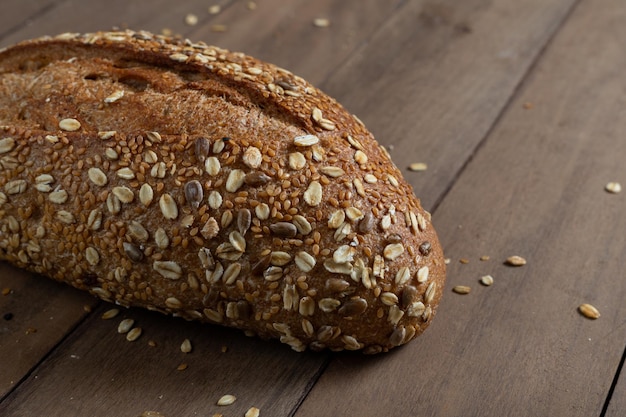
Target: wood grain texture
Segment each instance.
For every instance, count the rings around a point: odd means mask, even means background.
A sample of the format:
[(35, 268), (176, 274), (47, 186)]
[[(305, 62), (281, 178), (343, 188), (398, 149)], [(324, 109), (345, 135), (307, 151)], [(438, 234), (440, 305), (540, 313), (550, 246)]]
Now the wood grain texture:
[(1, 365), (0, 380), (0, 399), (12, 389), (39, 363), (41, 359), (63, 339), (87, 314), (86, 308), (91, 310), (97, 303), (96, 298), (35, 275), (26, 273), (3, 262), (0, 265), (0, 289), (7, 295), (0, 295), (0, 361)]
[[(610, 401), (607, 405), (607, 409), (605, 415), (607, 417), (619, 417), (623, 415), (626, 408), (626, 375), (624, 372), (624, 361), (622, 364), (621, 374), (618, 379), (611, 397)], [(626, 359), (626, 348), (622, 360), (623, 361)]]
[[(327, 355), (295, 352), (277, 342), (265, 342), (222, 327), (187, 322), (142, 310), (124, 309), (115, 319), (101, 320), (100, 315), (113, 306), (104, 302), (35, 372), (0, 405), (0, 415), (5, 417), (38, 415), (55, 416), (138, 416), (145, 411), (157, 411), (166, 416), (191, 415), (212, 415), (219, 412), (229, 415), (243, 415), (252, 406), (262, 409), (262, 415), (275, 416), (288, 415), (297, 404), (318, 371), (320, 363), (326, 360)], [(132, 318), (143, 331), (139, 339), (129, 343), (124, 334), (118, 334), (117, 329), (121, 319)], [(238, 401), (227, 407), (217, 407), (217, 399), (226, 394), (236, 395)], [(184, 354), (179, 347), (187, 337), (192, 343), (192, 351)], [(187, 364), (187, 369), (177, 370), (181, 364)], [(154, 347), (147, 345), (150, 340), (156, 342)]]
[[(295, 415), (300, 416), (409, 414), (469, 416), (530, 415), (599, 415), (620, 360), (626, 338), (626, 283), (623, 279), (622, 253), (626, 250), (624, 196), (604, 192), (606, 182), (626, 177), (622, 155), (626, 152), (624, 106), (625, 78), (616, 75), (626, 63), (620, 39), (626, 36), (624, 24), (626, 6), (620, 1), (583, 1), (530, 75), (525, 85), (436, 212), (434, 218), (451, 261), (449, 288), (460, 284), (472, 286), (471, 294), (446, 296), (432, 328), (422, 338), (385, 358), (340, 357), (331, 364)], [(596, 322), (583, 318), (576, 309), (583, 302), (594, 304), (603, 314)], [(517, 268), (502, 265), (505, 258), (514, 254), (526, 257), (528, 264)], [(477, 280), (486, 273), (496, 278), (493, 287), (482, 287)], [(482, 255), (490, 255), (490, 261), (478, 261)], [(533, 103), (532, 109), (525, 109), (524, 103)]]

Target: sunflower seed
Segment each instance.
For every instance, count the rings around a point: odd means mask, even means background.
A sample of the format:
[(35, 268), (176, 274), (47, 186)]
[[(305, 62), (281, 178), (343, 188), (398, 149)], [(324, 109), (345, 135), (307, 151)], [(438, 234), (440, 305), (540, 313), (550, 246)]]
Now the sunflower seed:
[(119, 314), (120, 310), (116, 308), (112, 308), (114, 309), (110, 309), (104, 312), (101, 317), (103, 320), (107, 320), (111, 319), (115, 317)]
[(297, 230), (296, 226), (291, 223), (287, 222), (278, 222), (270, 225), (269, 227), (273, 234), (279, 237), (284, 238), (292, 238), (296, 236), (298, 230)]
[(271, 178), (267, 175), (261, 172), (256, 171), (246, 174), (244, 181), (245, 184), (251, 186), (255, 187), (263, 185), (267, 183)]
[(198, 208), (203, 199), (203, 190), (202, 186), (199, 181), (193, 180), (186, 183), (184, 189), (184, 194), (187, 201), (193, 208)]
[(134, 263), (140, 262), (143, 260), (144, 254), (138, 247), (128, 242), (123, 242), (123, 248), (125, 252), (125, 253), (131, 261), (136, 262)]
[(127, 341), (131, 342), (135, 341), (140, 337), (142, 333), (142, 329), (138, 327), (134, 328), (133, 328), (127, 333), (126, 337)]

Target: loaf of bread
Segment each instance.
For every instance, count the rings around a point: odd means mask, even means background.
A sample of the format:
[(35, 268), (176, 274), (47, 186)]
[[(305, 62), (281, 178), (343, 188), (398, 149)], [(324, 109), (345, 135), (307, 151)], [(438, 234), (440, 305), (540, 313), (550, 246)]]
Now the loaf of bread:
[(295, 350), (361, 350), (375, 354), (406, 343), (426, 329), (433, 317), (445, 283), (444, 257), (430, 218), (387, 153), (359, 121), (334, 100), (290, 72), (247, 56), (199, 43), (140, 32), (127, 31), (61, 35), (23, 42), (0, 52), (0, 259), (87, 291), (107, 301), (124, 306), (140, 306), (176, 316), (234, 327), (264, 338), (277, 338)]

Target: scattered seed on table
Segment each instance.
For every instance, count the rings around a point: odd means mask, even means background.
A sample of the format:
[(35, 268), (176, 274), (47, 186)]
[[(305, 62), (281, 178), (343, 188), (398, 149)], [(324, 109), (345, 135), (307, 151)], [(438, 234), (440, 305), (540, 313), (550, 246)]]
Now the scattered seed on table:
[(127, 333), (128, 333), (134, 324), (134, 320), (132, 319), (124, 319), (119, 323), (118, 328), (118, 333), (122, 334)]
[(458, 261), (463, 264), (468, 264), (470, 262), (469, 259), (463, 258), (462, 258)]
[(471, 290), (472, 289), (468, 286), (458, 285), (453, 288), (453, 291), (458, 294), (469, 294)]
[(480, 280), (481, 284), (485, 285), (486, 286), (490, 286), (493, 284), (494, 280), (492, 276), (490, 275), (484, 275), (486, 276), (482, 276)]
[(486, 255), (484, 255), (480, 257), (480, 261), (488, 261), (490, 258), (490, 256)]
[(408, 168), (410, 171), (417, 172), (422, 172), (427, 170), (428, 168), (427, 164), (422, 162), (414, 162), (416, 163), (411, 163)]
[(249, 1), (247, 4), (248, 11), (249, 10), (256, 10), (257, 6), (256, 2), (252, 1)]
[(140, 337), (142, 333), (142, 329), (138, 327), (134, 327), (136, 328), (132, 328), (128, 333), (127, 332), (126, 339), (130, 342), (137, 340)]
[(180, 348), (183, 353), (187, 353), (191, 352), (192, 348), (192, 347), (191, 343), (189, 339), (185, 339), (182, 343), (180, 347)]
[(608, 192), (614, 194), (620, 193), (621, 191), (621, 184), (617, 182), (608, 182), (610, 183), (606, 184), (605, 189)]
[(448, 265), (449, 263), (450, 265), (451, 259), (449, 258), (445, 258), (444, 260), (444, 264)]
[(141, 413), (140, 417), (165, 417), (164, 415), (156, 411), (145, 411)]
[(185, 23), (190, 26), (195, 26), (198, 22), (198, 18), (196, 15), (192, 14), (187, 14), (185, 18)]
[(11, 289), (9, 288), (3, 288), (2, 293), (3, 296), (9, 295), (11, 293)]
[(31, 327), (27, 328), (27, 329), (25, 333), (28, 335), (28, 334), (32, 334), (37, 332), (37, 329), (32, 327)]
[(221, 6), (218, 4), (217, 4), (209, 7), (208, 10), (209, 14), (214, 15), (218, 14), (221, 10)]
[(83, 310), (88, 313), (90, 313), (92, 311), (92, 307), (88, 305), (83, 305)]
[(526, 260), (523, 257), (515, 255), (507, 258), (505, 263), (508, 265), (513, 266), (522, 266), (526, 264)]
[(324, 28), (329, 26), (330, 25), (330, 21), (328, 19), (324, 18), (315, 18), (313, 22), (314, 26), (321, 28)]
[(101, 317), (103, 320), (107, 320), (111, 319), (115, 317), (119, 314), (120, 310), (116, 308), (112, 308), (114, 309), (110, 309), (103, 313)]
[(590, 304), (585, 303), (581, 305), (580, 305), (578, 309), (581, 314), (587, 318), (594, 320), (599, 318), (601, 315), (597, 308)]
[(529, 110), (533, 108), (534, 106), (534, 104), (530, 102), (526, 102), (523, 104), (523, 108)]
[(224, 344), (221, 348), (221, 352), (224, 353), (226, 353), (228, 349), (229, 348), (225, 345)]
[(236, 397), (233, 395), (226, 394), (228, 395), (224, 395), (217, 401), (217, 405), (220, 406), (225, 406), (233, 404), (236, 401)]
[(180, 363), (182, 364), (178, 365), (177, 370), (180, 371), (186, 370), (188, 368), (188, 364), (184, 363)]
[(155, 341), (153, 340), (149, 340), (148, 343), (149, 346), (152, 347), (156, 347), (157, 345)]
[(260, 410), (256, 407), (252, 407), (245, 413), (245, 417), (259, 417), (260, 413)]

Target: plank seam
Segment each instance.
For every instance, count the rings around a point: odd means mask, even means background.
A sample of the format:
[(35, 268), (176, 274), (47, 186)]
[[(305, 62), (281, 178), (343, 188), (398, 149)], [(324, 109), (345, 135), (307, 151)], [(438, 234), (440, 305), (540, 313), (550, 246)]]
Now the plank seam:
[(322, 364), (317, 371), (309, 381), (305, 387), (301, 395), (288, 417), (294, 417), (307, 397), (319, 380), (329, 366), (332, 360), (332, 356), (328, 355)]
[(626, 346), (625, 348), (620, 361), (617, 367), (615, 374), (608, 392), (601, 412), (600, 417), (605, 417), (613, 395), (618, 384), (622, 370), (626, 361)]
[(572, 15), (582, 2), (584, 0), (575, 0), (568, 11), (564, 15), (560, 22), (557, 23), (553, 31), (548, 37), (544, 45), (540, 48), (519, 80), (513, 89), (510, 95), (480, 141), (476, 145), (471, 153), (455, 174), (446, 188), (435, 201), (430, 212), (435, 213), (437, 209), (449, 193), (474, 158), (483, 147), (488, 139), (512, 106), (516, 99), (524, 88), (529, 78), (529, 75), (533, 73), (546, 52), (552, 45), (558, 34)]

